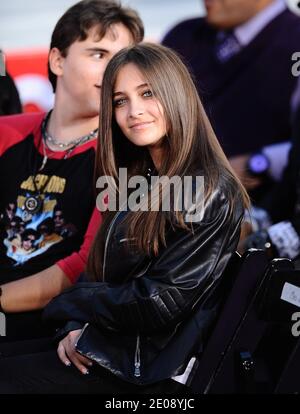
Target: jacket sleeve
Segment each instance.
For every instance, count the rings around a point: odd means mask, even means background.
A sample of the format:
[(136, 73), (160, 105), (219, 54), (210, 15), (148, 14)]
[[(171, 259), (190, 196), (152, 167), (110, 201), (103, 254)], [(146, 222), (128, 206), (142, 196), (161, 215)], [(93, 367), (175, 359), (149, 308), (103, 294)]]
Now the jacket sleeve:
[(162, 253), (158, 257), (153, 259), (147, 271), (143, 276), (129, 281), (121, 285), (111, 285), (107, 283), (88, 283), (76, 285), (52, 300), (45, 310), (44, 317), (50, 319), (56, 319), (62, 321), (75, 320), (89, 323), (101, 329), (107, 329), (117, 331), (153, 333), (174, 325), (186, 316), (196, 303), (205, 299), (207, 293), (220, 278), (228, 261), (235, 249), (238, 241), (243, 208), (241, 204), (237, 205), (232, 215), (229, 214), (229, 207), (225, 196), (219, 194), (211, 203), (209, 209), (205, 209), (204, 220), (194, 225), (194, 233), (181, 230), (174, 231)]

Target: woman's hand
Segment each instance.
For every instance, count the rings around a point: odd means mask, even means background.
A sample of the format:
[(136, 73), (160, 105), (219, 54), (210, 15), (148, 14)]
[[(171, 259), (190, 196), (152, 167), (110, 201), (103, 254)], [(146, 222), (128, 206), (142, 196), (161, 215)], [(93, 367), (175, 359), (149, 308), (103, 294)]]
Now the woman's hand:
[(75, 345), (80, 335), (82, 330), (78, 329), (70, 332), (63, 340), (61, 340), (58, 346), (57, 352), (60, 359), (66, 366), (70, 366), (72, 362), (78, 369), (82, 374), (88, 374), (89, 372), (87, 368), (88, 367), (92, 366), (92, 361), (78, 353), (75, 348)]

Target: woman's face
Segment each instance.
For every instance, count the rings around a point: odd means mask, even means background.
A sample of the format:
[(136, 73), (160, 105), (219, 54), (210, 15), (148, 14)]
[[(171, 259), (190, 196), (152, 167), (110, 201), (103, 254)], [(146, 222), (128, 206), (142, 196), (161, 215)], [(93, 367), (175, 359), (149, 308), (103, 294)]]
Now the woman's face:
[(134, 144), (138, 146), (148, 146), (149, 150), (160, 147), (162, 138), (166, 136), (166, 124), (162, 106), (158, 100), (154, 97), (150, 87), (141, 72), (134, 64), (130, 63), (123, 67), (118, 74), (115, 85), (113, 95), (113, 99), (115, 118), (117, 123), (126, 137)]

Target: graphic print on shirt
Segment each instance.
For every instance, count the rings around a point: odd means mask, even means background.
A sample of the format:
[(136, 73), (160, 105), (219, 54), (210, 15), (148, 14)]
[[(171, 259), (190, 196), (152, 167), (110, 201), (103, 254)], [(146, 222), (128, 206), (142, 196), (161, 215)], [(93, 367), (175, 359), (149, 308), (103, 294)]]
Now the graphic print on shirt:
[[(16, 201), (12, 201), (7, 205), (3, 214), (1, 214), (1, 220), (5, 226), (6, 233), (6, 237), (3, 242), (6, 247), (6, 253), (9, 258), (15, 260), (15, 266), (21, 265), (30, 259), (39, 255), (46, 251), (53, 245), (60, 242), (66, 238), (74, 235), (77, 231), (76, 227), (70, 223), (66, 223), (63, 212), (58, 203), (57, 196), (64, 192), (66, 184), (66, 179), (56, 176), (48, 176), (41, 173), (36, 176), (29, 176), (26, 180), (21, 183), (20, 192)], [(31, 201), (36, 204), (36, 208), (30, 209), (29, 207)]]

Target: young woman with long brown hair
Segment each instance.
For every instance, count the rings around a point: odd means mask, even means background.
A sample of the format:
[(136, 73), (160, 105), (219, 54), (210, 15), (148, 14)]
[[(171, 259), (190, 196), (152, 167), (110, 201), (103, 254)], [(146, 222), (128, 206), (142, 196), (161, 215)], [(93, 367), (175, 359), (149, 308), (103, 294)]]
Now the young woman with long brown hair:
[[(93, 281), (75, 286), (53, 300), (46, 308), (45, 317), (66, 324), (59, 333), (58, 359), (54, 352), (14, 358), (18, 378), (22, 385), (12, 384), (5, 372), (12, 370), (12, 364), (5, 361), (0, 362), (0, 391), (29, 392), (149, 392), (153, 391), (170, 392), (175, 391), (179, 375), (186, 373), (203, 348), (223, 296), (223, 272), (237, 245), (244, 208), (248, 205), (248, 196), (229, 166), (208, 121), (189, 72), (176, 54), (163, 46), (151, 44), (141, 44), (121, 50), (109, 63), (102, 83), (101, 116), (96, 168), (97, 186), (101, 188), (102, 178), (108, 176), (108, 189), (100, 192), (98, 202), (107, 208), (103, 216), (103, 223), (95, 239), (89, 259), (87, 274)], [(186, 205), (179, 196), (179, 188), (164, 192), (169, 183), (164, 177), (170, 180), (175, 177), (183, 184), (183, 193), (192, 192), (193, 205)], [(143, 192), (133, 193), (129, 180), (144, 176)], [(166, 195), (171, 196), (170, 209), (163, 208)], [(128, 195), (120, 204), (125, 188)], [(43, 377), (43, 381), (33, 381), (39, 375)], [(126, 171), (126, 178), (120, 177)]]

